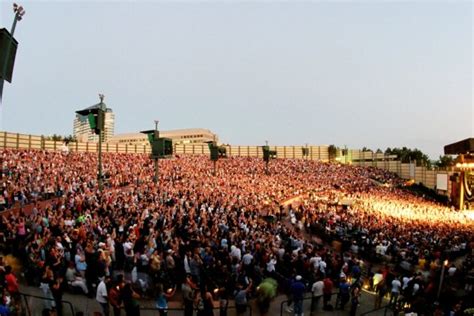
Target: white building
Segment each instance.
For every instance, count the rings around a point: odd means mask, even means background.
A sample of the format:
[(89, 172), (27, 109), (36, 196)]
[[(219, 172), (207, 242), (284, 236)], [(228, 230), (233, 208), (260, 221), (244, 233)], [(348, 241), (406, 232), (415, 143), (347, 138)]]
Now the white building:
[[(76, 138), (78, 142), (98, 142), (99, 136), (91, 130), (87, 116), (84, 116), (76, 114), (73, 124), (73, 134)], [(115, 117), (113, 112), (111, 108), (107, 108), (105, 104), (101, 102), (86, 109), (93, 109), (101, 107), (101, 106), (106, 108), (104, 126), (103, 141), (107, 142), (109, 140), (113, 137), (114, 133)]]
[[(218, 142), (218, 138), (217, 134), (211, 132), (210, 130), (201, 128), (192, 128), (188, 129), (183, 129), (164, 131), (160, 131), (160, 137), (170, 138), (174, 144), (200, 144), (216, 140), (214, 141)], [(133, 144), (141, 145), (149, 143), (148, 139), (146, 135), (141, 133), (127, 133), (125, 134), (118, 134), (112, 137), (108, 140), (110, 143)]]

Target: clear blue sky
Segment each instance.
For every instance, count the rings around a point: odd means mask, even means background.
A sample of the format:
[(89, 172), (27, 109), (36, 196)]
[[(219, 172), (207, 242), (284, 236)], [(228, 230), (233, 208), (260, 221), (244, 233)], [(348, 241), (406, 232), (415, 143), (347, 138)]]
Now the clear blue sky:
[[(19, 23), (15, 36), (20, 41), (12, 84), (6, 84), (2, 108), (2, 130), (36, 134), (71, 134), (74, 111), (97, 103), (99, 91), (106, 95), (105, 103), (116, 113), (116, 133), (131, 132), (153, 127), (153, 120), (158, 118), (162, 129), (201, 127), (217, 132), (223, 142), (242, 145), (263, 144), (265, 139), (276, 145), (313, 144), (334, 144), (351, 148), (369, 147), (374, 149), (398, 146), (418, 147), (434, 158), (441, 153), (443, 145), (474, 135), (473, 92), (473, 6), (470, 1), (370, 2), (319, 2), (183, 1), (179, 2), (137, 1), (122, 2), (94, 1), (23, 2), (27, 12), (24, 20)], [(10, 28), (13, 17), (10, 0), (0, 2), (0, 25)]]

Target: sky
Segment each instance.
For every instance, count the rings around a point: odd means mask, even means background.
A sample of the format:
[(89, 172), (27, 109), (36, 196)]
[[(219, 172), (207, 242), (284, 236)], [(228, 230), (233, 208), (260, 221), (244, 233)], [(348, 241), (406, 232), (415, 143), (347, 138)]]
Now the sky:
[[(154, 119), (160, 120), (160, 129), (207, 128), (218, 134), (222, 142), (237, 145), (262, 145), (267, 139), (270, 145), (334, 144), (338, 146), (359, 149), (365, 146), (372, 149), (405, 146), (420, 149), (436, 160), (446, 144), (474, 136), (473, 80), (473, 5), (471, 1), (138, 1), (35, 1), (21, 2), (27, 13), (17, 26), (15, 36), (19, 43), (12, 84), (6, 83), (0, 113), (2, 130), (39, 135), (72, 134), (74, 111), (99, 103), (98, 93), (105, 94), (105, 103), (116, 113), (115, 134), (154, 128)], [(10, 28), (13, 19), (12, 2), (0, 0), (0, 26)]]

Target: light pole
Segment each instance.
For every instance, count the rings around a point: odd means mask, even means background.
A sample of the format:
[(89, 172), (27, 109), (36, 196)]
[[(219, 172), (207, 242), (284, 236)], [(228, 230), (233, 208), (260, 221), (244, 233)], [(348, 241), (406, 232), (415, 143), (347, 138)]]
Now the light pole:
[[(0, 60), (2, 68), (0, 69), (0, 73), (2, 77), (0, 81), (0, 103), (1, 105), (3, 93), (4, 80), (11, 82), (11, 77), (13, 70), (13, 66), (16, 50), (17, 42), (13, 37), (17, 22), (21, 21), (26, 12), (23, 7), (18, 5), (15, 2), (13, 5), (13, 10), (15, 14), (10, 34), (5, 30), (2, 35), (5, 35), (5, 37), (10, 37), (5, 39), (5, 50), (3, 60)], [(12, 53), (12, 49), (14, 50)], [(11, 63), (11, 65), (8, 64)]]
[(263, 153), (263, 157), (265, 164), (265, 172), (268, 176), (269, 174), (269, 172), (268, 165), (271, 158), (276, 158), (277, 153), (276, 150), (271, 151), (269, 145), (268, 147), (268, 142), (267, 140), (265, 141), (266, 145), (264, 146), (262, 146)]
[(98, 147), (98, 176), (97, 174), (99, 192), (103, 190), (102, 164), (102, 146), (105, 118), (106, 106), (103, 101), (104, 99), (104, 95), (99, 93), (100, 103), (95, 106), (81, 110), (75, 112), (79, 115), (86, 116), (89, 122), (90, 127), (93, 131), (93, 132), (99, 136)]
[(302, 147), (302, 153), (303, 159), (304, 159), (308, 160), (309, 156), (308, 142), (307, 144), (306, 142), (305, 147)]
[[(268, 176), (269, 172), (268, 167), (269, 162), (269, 158), (268, 160), (267, 158), (265, 168), (265, 172)], [(269, 150), (268, 141), (269, 140), (265, 140), (265, 145), (268, 150)]]
[(445, 270), (448, 265), (448, 260), (445, 260), (443, 263), (440, 279), (438, 291), (437, 294), (437, 298), (439, 302), (439, 299), (441, 292), (444, 279)]
[[(159, 160), (157, 156), (155, 157), (154, 158), (154, 169), (155, 167), (154, 183), (156, 184), (158, 183), (159, 171)], [(158, 128), (159, 120), (156, 120), (154, 121), (155, 125), (155, 139), (158, 139), (159, 137), (159, 133)]]
[(158, 127), (159, 121), (155, 120), (155, 130), (147, 130), (139, 132), (148, 135), (148, 139), (151, 147), (152, 154), (151, 152), (151, 157), (154, 161), (155, 168), (154, 183), (158, 183), (159, 177), (159, 168), (158, 161), (160, 158), (164, 158), (172, 156), (173, 150), (172, 140), (168, 138), (159, 138), (159, 132)]
[(208, 146), (210, 151), (210, 158), (212, 162), (213, 160), (213, 176), (216, 176), (217, 166), (217, 161), (219, 158), (219, 147), (217, 146), (216, 137), (214, 134), (213, 141), (208, 142)]

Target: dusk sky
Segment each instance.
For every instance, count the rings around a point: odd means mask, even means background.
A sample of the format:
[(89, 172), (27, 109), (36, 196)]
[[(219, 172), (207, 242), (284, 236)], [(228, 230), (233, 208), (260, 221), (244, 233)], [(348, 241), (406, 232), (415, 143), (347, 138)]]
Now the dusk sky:
[[(347, 1), (327, 2), (227, 1), (134, 1), (122, 2), (100, 1), (34, 1), (21, 3), (26, 9), (24, 20), (17, 25), (15, 36), (19, 44), (12, 84), (5, 83), (0, 130), (39, 135), (72, 134), (74, 111), (98, 103), (98, 93), (105, 93), (105, 102), (116, 114), (116, 134), (154, 128), (153, 119), (160, 119), (160, 128), (164, 130), (201, 127), (217, 132), (222, 142), (238, 145), (262, 145), (266, 139), (271, 145), (332, 144), (357, 149), (365, 146), (373, 149), (400, 146), (417, 147), (436, 159), (445, 145), (474, 135), (473, 84), (473, 6), (471, 1)], [(0, 26), (10, 29), (13, 18), (12, 2), (1, 0), (0, 5)]]

